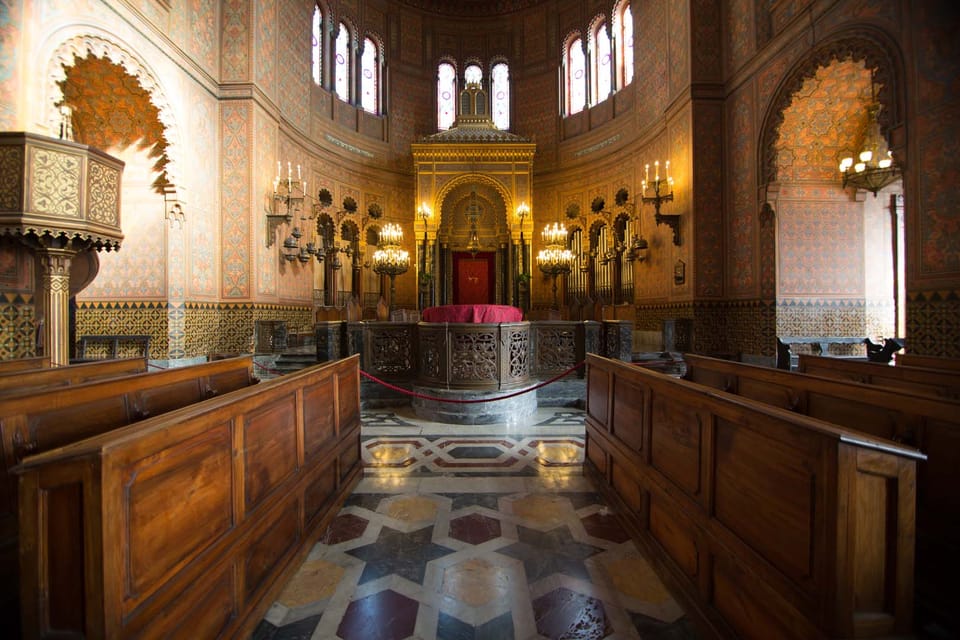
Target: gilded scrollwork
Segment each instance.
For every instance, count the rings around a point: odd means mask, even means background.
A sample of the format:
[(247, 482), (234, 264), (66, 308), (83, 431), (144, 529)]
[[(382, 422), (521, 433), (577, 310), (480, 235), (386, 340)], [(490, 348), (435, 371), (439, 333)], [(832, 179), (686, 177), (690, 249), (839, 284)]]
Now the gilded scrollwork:
[(30, 210), (59, 217), (81, 218), (79, 191), (80, 187), (80, 174), (82, 166), (82, 156), (40, 148), (32, 148), (30, 162), (30, 176), (32, 187), (30, 194)]
[(24, 160), (24, 151), (22, 147), (16, 146), (5, 146), (0, 148), (0, 209), (8, 211), (19, 209), (22, 201), (22, 184)]
[(120, 173), (117, 169), (91, 160), (88, 169), (88, 199), (87, 218), (92, 221), (113, 226), (119, 226), (119, 207)]

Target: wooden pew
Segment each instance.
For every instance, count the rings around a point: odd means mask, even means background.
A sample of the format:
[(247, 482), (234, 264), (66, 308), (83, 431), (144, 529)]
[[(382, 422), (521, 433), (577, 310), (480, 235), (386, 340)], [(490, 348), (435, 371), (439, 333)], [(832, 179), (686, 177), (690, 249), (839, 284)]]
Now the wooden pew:
[(33, 390), (3, 397), (0, 403), (0, 512), (0, 573), (15, 578), (0, 581), (0, 613), (9, 614), (9, 598), (15, 598), (17, 567), (16, 549), (18, 532), (16, 479), (8, 471), (25, 456), (51, 450), (131, 423), (256, 383), (252, 370), (252, 356), (239, 358), (48, 389), (41, 391)]
[[(960, 574), (960, 497), (956, 489), (960, 467), (960, 401), (902, 389), (885, 388), (837, 378), (828, 378), (685, 354), (688, 380), (886, 439), (891, 439), (915, 447), (929, 457), (919, 465), (917, 481), (917, 599), (942, 619), (952, 619), (960, 626), (960, 618), (953, 612), (957, 593), (956, 576)], [(895, 369), (886, 365), (874, 365), (886, 369)]]
[(22, 614), (26, 639), (61, 636), (95, 638), (247, 638), (360, 477), (359, 358), (354, 357), (318, 366), (211, 399), (24, 459), (14, 472), (20, 477), (22, 585)]
[(50, 367), (50, 361), (49, 356), (34, 357), (20, 358), (0, 361), (0, 373), (4, 373), (23, 370)]
[(938, 370), (943, 371), (952, 371), (960, 373), (960, 359), (912, 354), (908, 353), (899, 353), (895, 355), (895, 365)]
[(96, 380), (147, 372), (147, 360), (143, 358), (128, 358), (126, 359), (104, 360), (60, 367), (50, 367), (0, 373), (0, 396), (15, 394), (52, 387), (71, 385)]
[(590, 354), (588, 364), (586, 465), (625, 516), (629, 528), (667, 580), (715, 637), (808, 639), (907, 633), (912, 623), (915, 481), (916, 465), (924, 456), (912, 448), (695, 384)]
[(954, 372), (933, 370), (903, 366), (892, 366), (885, 364), (806, 355), (800, 355), (797, 371), (824, 377), (851, 380), (868, 384), (931, 394), (960, 400), (960, 375)]

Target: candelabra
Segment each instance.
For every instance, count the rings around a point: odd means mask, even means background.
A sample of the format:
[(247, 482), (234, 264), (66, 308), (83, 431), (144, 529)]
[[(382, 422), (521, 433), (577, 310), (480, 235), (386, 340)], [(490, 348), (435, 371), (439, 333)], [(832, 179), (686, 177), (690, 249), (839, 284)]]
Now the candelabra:
[(379, 247), (372, 257), (374, 273), (390, 276), (390, 311), (394, 311), (395, 289), (395, 277), (406, 272), (409, 268), (410, 260), (409, 253), (399, 247), (403, 237), (402, 228), (398, 225), (389, 222), (381, 230), (379, 236)]
[(537, 264), (542, 272), (552, 277), (553, 308), (558, 310), (557, 279), (558, 275), (569, 273), (575, 260), (574, 254), (566, 247), (567, 231), (565, 227), (558, 223), (554, 223), (552, 227), (547, 224), (542, 233), (542, 239), (546, 247), (539, 252), (537, 258)]
[[(645, 178), (642, 184), (642, 203), (647, 204), (653, 204), (655, 208), (655, 220), (657, 225), (666, 224), (673, 230), (673, 244), (679, 246), (681, 242), (680, 237), (680, 216), (676, 214), (669, 215), (659, 213), (662, 203), (673, 201), (673, 179), (670, 175), (670, 161), (666, 160), (665, 165), (666, 177), (661, 179), (659, 161), (654, 161), (655, 175), (653, 180), (649, 179), (650, 167), (649, 163), (645, 165)], [(649, 196), (645, 194), (651, 189), (653, 195)]]

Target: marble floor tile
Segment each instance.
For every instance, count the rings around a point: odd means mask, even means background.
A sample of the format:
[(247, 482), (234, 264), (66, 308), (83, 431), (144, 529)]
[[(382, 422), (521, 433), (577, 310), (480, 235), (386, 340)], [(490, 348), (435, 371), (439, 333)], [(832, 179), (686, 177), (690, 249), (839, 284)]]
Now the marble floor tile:
[(419, 421), (408, 407), (362, 413), (361, 447), (366, 474), (266, 614), (252, 636), (255, 640), (328, 639), (507, 640), (511, 638), (652, 638), (662, 640), (698, 639), (696, 630), (622, 528), (614, 512), (582, 472), (584, 449), (584, 412), (565, 408), (540, 408), (531, 419), (495, 425), (461, 426)]

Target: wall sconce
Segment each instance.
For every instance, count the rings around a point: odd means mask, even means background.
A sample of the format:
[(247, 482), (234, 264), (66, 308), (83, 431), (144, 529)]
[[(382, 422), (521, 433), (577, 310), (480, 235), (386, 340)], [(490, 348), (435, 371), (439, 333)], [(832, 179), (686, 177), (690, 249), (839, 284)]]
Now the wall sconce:
[[(655, 220), (657, 225), (666, 224), (673, 230), (673, 244), (677, 246), (681, 245), (680, 234), (680, 216), (676, 214), (669, 215), (659, 213), (662, 203), (673, 201), (673, 180), (669, 172), (670, 163), (668, 159), (665, 163), (666, 176), (662, 180), (659, 173), (659, 161), (654, 161), (655, 175), (652, 181), (649, 176), (649, 164), (645, 164), (645, 177), (642, 188), (643, 194), (641, 199), (644, 204), (653, 204), (655, 208)], [(648, 189), (652, 191), (651, 197), (646, 195)]]
[[(267, 248), (274, 244), (276, 227), (283, 222), (290, 223), (295, 216), (299, 216), (304, 203), (306, 188), (306, 182), (301, 182), (301, 166), (297, 166), (298, 177), (295, 181), (292, 177), (292, 164), (288, 161), (288, 173), (286, 179), (280, 178), (281, 164), (278, 160), (277, 165), (277, 173), (273, 182), (273, 190), (271, 207), (266, 214), (268, 221)], [(300, 236), (292, 234), (287, 240), (298, 241)]]

